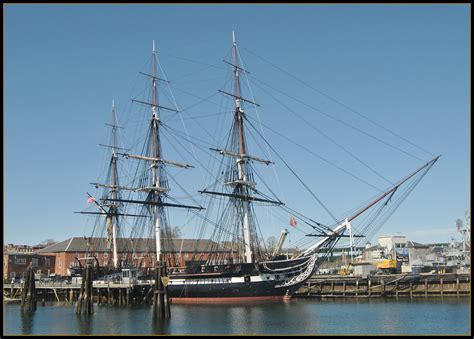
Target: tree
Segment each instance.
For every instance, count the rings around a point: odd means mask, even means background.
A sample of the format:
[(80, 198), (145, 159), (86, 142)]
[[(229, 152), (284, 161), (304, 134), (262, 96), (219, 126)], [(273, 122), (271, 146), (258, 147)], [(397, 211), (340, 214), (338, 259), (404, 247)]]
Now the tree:
[(176, 226), (172, 228), (171, 233), (171, 238), (182, 238), (182, 234), (181, 230), (179, 226)]
[(275, 237), (273, 236), (271, 236), (267, 238), (266, 244), (266, 248), (268, 252), (269, 255), (272, 255), (276, 247), (277, 241)]
[(45, 239), (47, 240), (43, 240), (40, 244), (39, 242), (39, 245), (44, 246), (46, 246), (44, 247), (52, 245), (58, 242), (53, 239)]

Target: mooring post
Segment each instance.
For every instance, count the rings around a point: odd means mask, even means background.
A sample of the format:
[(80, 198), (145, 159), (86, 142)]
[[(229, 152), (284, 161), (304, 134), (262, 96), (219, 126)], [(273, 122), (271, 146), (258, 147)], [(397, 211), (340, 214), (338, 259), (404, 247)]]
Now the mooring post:
[(167, 292), (167, 284), (168, 282), (166, 274), (166, 270), (162, 263), (161, 257), (159, 259), (156, 266), (155, 273), (154, 298), (154, 310), (156, 318), (161, 319), (170, 318), (170, 309), (169, 300)]
[(44, 306), (45, 306), (46, 294), (46, 290), (44, 287), (42, 290), (42, 300), (41, 305)]
[(84, 312), (87, 314), (93, 314), (92, 295), (92, 269), (91, 265), (87, 265), (85, 272), (83, 272), (82, 276), (81, 289), (79, 294), (78, 301), (76, 307), (76, 313), (79, 314), (81, 313), (83, 304), (84, 302)]
[(30, 270), (30, 292), (31, 290), (29, 301), (29, 310), (31, 311), (35, 311), (37, 307), (36, 298), (36, 293), (35, 274), (32, 267)]
[(27, 299), (28, 303), (28, 310), (31, 312), (36, 310), (36, 298), (35, 283), (35, 279), (34, 272), (32, 267), (30, 267), (25, 280), (23, 289), (22, 293), (22, 297), (21, 308), (23, 309)]
[(92, 314), (93, 312), (93, 305), (92, 301), (93, 293), (93, 283), (92, 268), (90, 265), (87, 267), (86, 276), (88, 290), (86, 304), (86, 313), (88, 314)]

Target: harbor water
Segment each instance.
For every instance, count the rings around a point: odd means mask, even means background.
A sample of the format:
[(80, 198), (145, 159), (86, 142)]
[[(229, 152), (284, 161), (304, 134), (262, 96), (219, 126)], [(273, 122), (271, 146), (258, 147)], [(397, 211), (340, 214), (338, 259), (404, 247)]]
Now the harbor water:
[(441, 297), (439, 298), (367, 298), (293, 299), (289, 302), (266, 302), (234, 304), (174, 304), (171, 309), (172, 314), (171, 319), (164, 321), (153, 321), (152, 307), (148, 305), (116, 306), (94, 304), (94, 314), (90, 316), (76, 314), (73, 304), (48, 302), (43, 307), (39, 302), (37, 311), (31, 314), (22, 310), (19, 304), (4, 305), (4, 334), (143, 334), (326, 334), (412, 334), (467, 335), (471, 333), (470, 320), (470, 297)]

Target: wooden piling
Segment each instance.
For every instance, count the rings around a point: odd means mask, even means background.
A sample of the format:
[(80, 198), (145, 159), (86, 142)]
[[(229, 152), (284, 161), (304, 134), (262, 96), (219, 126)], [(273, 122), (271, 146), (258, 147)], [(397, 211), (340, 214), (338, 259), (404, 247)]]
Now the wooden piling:
[(28, 272), (23, 286), (21, 302), (21, 308), (23, 309), (25, 306), (26, 302), (28, 302), (28, 310), (31, 312), (35, 311), (37, 306), (36, 303), (35, 277), (34, 273), (33, 268), (30, 268)]
[(166, 274), (166, 267), (162, 263), (161, 258), (157, 263), (155, 271), (154, 299), (154, 310), (156, 319), (166, 319), (171, 317), (170, 309), (169, 296), (167, 292), (167, 284), (168, 282)]
[(89, 315), (93, 313), (93, 308), (92, 295), (93, 291), (92, 284), (93, 286), (92, 277), (92, 268), (89, 264), (82, 276), (81, 288), (76, 307), (76, 314), (80, 314), (82, 310), (82, 306), (84, 306), (84, 313), (89, 314)]

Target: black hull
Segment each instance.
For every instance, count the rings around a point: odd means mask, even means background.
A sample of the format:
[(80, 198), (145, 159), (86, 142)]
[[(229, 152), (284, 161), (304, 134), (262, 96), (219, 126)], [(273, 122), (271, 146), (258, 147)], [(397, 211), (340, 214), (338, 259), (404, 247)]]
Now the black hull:
[[(301, 266), (309, 263), (310, 257), (291, 260), (277, 261), (270, 261), (258, 264), (242, 264), (222, 267), (216, 266), (202, 266), (201, 272), (191, 273), (178, 273), (170, 276), (168, 287), (169, 296), (173, 300), (192, 300), (199, 301), (252, 299), (256, 300), (289, 298), (309, 277), (311, 272), (302, 275), (301, 279), (291, 282), (292, 278), (308, 269)], [(309, 269), (314, 267), (314, 263)]]
[(275, 286), (283, 282), (280, 281), (261, 281), (263, 282), (235, 283), (214, 283), (210, 284), (168, 285), (168, 293), (171, 299), (184, 301), (193, 299), (207, 301), (218, 300), (247, 299), (261, 300), (282, 299), (286, 296), (288, 299), (303, 283), (289, 287), (283, 287), (279, 288)]

